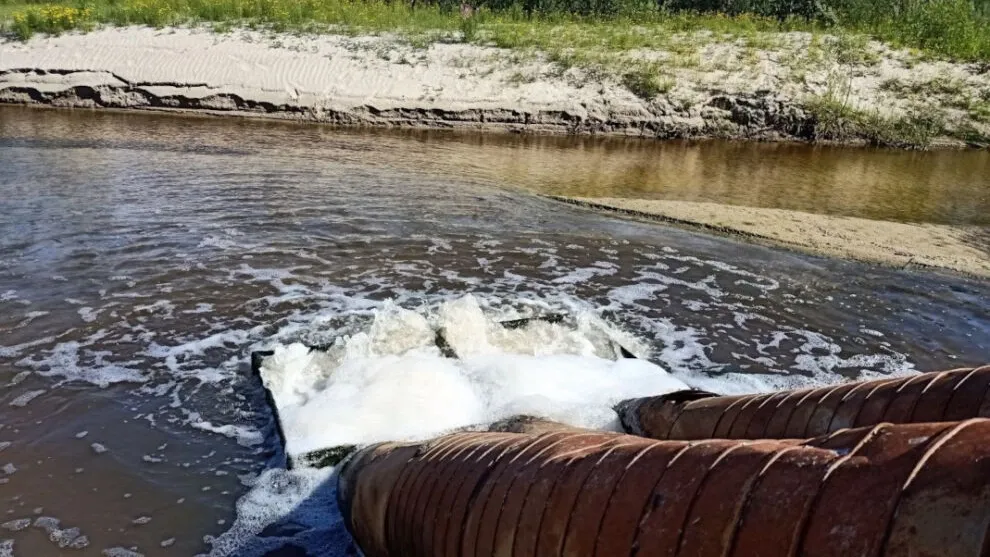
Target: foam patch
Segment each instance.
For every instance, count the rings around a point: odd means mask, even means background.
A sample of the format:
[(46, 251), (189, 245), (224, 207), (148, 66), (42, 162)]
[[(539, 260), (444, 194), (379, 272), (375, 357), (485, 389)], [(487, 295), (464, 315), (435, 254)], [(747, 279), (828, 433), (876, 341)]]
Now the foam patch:
[[(652, 362), (618, 355), (616, 337), (623, 336), (605, 323), (585, 314), (571, 324), (534, 321), (521, 328), (505, 328), (485, 313), (471, 295), (441, 305), (436, 311), (415, 312), (390, 304), (377, 312), (368, 330), (339, 340), (326, 351), (311, 351), (301, 344), (278, 345), (261, 366), (261, 376), (277, 407), (289, 456), (336, 446), (425, 439), (461, 427), (494, 422), (518, 414), (534, 415), (581, 427), (620, 430), (613, 405), (625, 398), (661, 394), (689, 387)], [(446, 358), (434, 341), (439, 330), (458, 358)]]

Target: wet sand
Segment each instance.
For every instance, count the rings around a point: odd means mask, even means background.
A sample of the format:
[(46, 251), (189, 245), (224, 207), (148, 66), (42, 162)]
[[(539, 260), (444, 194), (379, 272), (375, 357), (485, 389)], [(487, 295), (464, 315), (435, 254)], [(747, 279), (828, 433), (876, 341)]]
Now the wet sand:
[(733, 206), (714, 203), (635, 199), (562, 197), (551, 196), (555, 199), (595, 209), (662, 221), (691, 228), (697, 228), (813, 254), (844, 258), (902, 268), (929, 268), (952, 271), (980, 277), (990, 277), (990, 238), (985, 227), (903, 223), (775, 209)]

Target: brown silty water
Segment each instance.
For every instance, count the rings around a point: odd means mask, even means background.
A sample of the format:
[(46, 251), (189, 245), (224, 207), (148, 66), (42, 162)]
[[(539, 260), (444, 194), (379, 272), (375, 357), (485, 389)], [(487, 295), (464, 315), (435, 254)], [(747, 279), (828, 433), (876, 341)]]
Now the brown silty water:
[[(990, 346), (990, 287), (984, 282), (934, 274), (904, 272), (807, 256), (592, 213), (543, 199), (532, 193), (650, 197), (721, 202), (918, 222), (988, 225), (987, 152), (918, 153), (721, 143), (684, 143), (342, 130), (274, 123), (2, 108), (0, 112), (0, 473), (0, 546), (17, 555), (99, 555), (109, 548), (121, 555), (260, 554), (287, 545), (309, 554), (346, 554), (347, 546), (329, 498), (324, 516), (251, 521), (256, 504), (248, 485), (280, 458), (262, 393), (247, 374), (248, 351), (295, 339), (318, 343), (361, 330), (387, 298), (411, 308), (473, 293), (494, 311), (522, 307), (568, 311), (588, 308), (651, 344), (653, 362), (701, 385), (732, 373), (816, 382), (982, 364)], [(268, 470), (268, 492), (292, 497), (309, 477)]]
[(710, 142), (699, 143), (677, 142), (662, 144), (640, 141), (598, 141), (576, 138), (560, 141), (545, 137), (504, 160), (501, 177), (546, 194), (580, 197), (610, 197), (707, 202), (903, 222), (990, 226), (990, 151), (959, 151), (949, 150), (922, 152), (850, 147), (830, 147), (785, 143)]

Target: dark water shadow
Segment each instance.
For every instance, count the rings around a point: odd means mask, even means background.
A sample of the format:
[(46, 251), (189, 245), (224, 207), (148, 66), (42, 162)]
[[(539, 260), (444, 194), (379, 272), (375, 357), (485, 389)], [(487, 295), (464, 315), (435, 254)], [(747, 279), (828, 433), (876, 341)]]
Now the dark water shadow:
[[(233, 554), (239, 557), (358, 557), (360, 552), (344, 525), (340, 512), (337, 507), (337, 475), (333, 474), (317, 486), (310, 495), (297, 504), (293, 509), (257, 534), (242, 539), (242, 543)], [(271, 470), (271, 474), (282, 474), (284, 470)]]

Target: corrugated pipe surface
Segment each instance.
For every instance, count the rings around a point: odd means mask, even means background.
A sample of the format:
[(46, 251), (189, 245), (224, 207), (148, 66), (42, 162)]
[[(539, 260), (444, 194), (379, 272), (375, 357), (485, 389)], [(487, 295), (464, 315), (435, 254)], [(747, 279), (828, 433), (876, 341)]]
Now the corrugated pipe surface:
[(731, 439), (792, 438), (803, 439), (826, 434), (846, 428), (867, 426), (882, 423), (917, 423), (960, 420), (978, 417), (990, 417), (990, 365), (978, 368), (962, 369), (899, 378), (844, 384), (825, 388), (777, 392), (764, 394), (724, 397), (696, 391), (685, 391), (662, 396), (625, 401), (617, 408), (626, 432), (656, 439), (685, 440), (718, 438)]
[(537, 434), (499, 433), (456, 433), (419, 445), (379, 444), (358, 452), (344, 465), (339, 478), (339, 503), (350, 531), (367, 557), (464, 556), (756, 556), (906, 556), (977, 557), (987, 555), (990, 518), (990, 419), (959, 422), (897, 425), (886, 424), (849, 430), (806, 441), (766, 440), (655, 441), (634, 436), (568, 429)]

